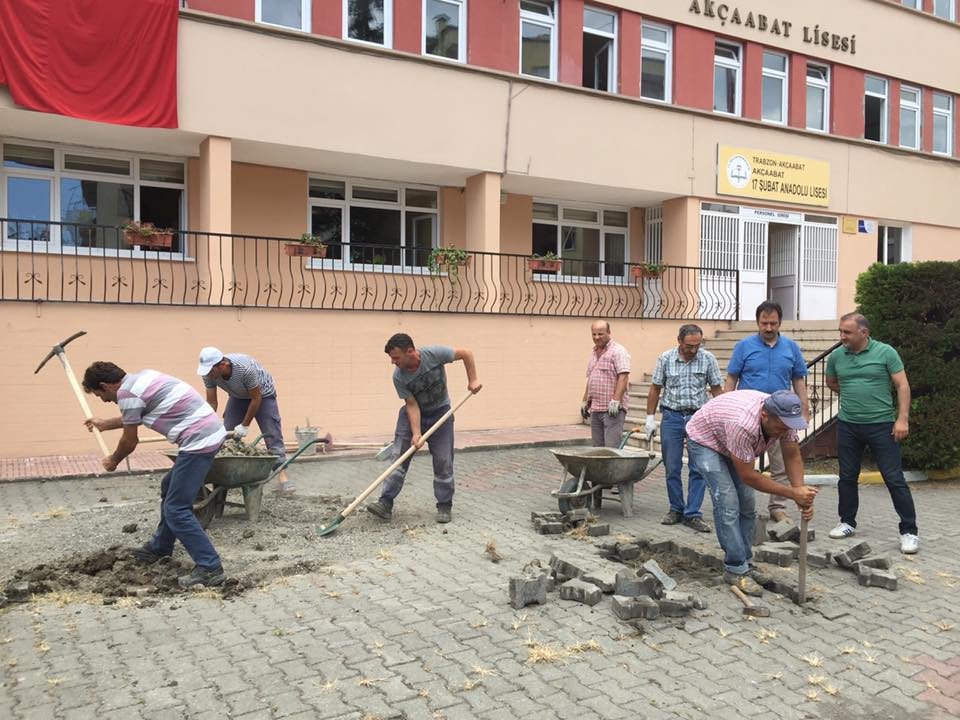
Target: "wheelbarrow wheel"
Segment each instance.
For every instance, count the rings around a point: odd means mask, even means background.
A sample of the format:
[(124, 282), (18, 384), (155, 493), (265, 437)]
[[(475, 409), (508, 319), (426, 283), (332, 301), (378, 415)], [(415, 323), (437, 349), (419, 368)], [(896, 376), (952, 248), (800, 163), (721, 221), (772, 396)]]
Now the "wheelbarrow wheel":
[(203, 529), (207, 528), (217, 514), (218, 506), (218, 498), (210, 496), (217, 493), (205, 484), (201, 486), (194, 504), (194, 512)]
[[(558, 505), (560, 513), (566, 513), (572, 510), (582, 508), (586, 508), (590, 507), (592, 495), (584, 495), (579, 497), (567, 498), (558, 498)], [(559, 493), (572, 493), (577, 491), (578, 482), (578, 478), (571, 475), (566, 478), (561, 485)], [(590, 490), (592, 486), (590, 482), (585, 480), (583, 484), (583, 490)]]

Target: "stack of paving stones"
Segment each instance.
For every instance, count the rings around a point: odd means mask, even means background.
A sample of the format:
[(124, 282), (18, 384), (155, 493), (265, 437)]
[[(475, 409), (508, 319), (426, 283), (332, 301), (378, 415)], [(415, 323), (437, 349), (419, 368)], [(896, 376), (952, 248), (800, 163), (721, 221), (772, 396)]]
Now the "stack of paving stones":
[(601, 536), (610, 534), (610, 526), (606, 523), (596, 523), (596, 516), (592, 516), (586, 508), (577, 508), (564, 513), (556, 511), (549, 511), (543, 512), (535, 511), (531, 512), (531, 521), (536, 532), (542, 535), (562, 534), (567, 531), (584, 526), (587, 536)]
[(892, 559), (888, 556), (870, 556), (871, 549), (868, 543), (860, 542), (844, 550), (833, 554), (833, 558), (837, 565), (856, 574), (860, 586), (879, 587), (891, 590), (897, 590), (898, 583), (896, 575), (889, 571), (892, 566)]

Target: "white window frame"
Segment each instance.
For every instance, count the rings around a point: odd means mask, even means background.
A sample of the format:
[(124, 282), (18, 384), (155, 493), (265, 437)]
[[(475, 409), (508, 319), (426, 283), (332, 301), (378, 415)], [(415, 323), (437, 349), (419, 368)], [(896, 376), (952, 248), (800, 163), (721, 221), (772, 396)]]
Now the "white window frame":
[(877, 261), (885, 265), (889, 265), (888, 248), (888, 230), (895, 227), (901, 231), (900, 245), (900, 258), (899, 263), (907, 263), (912, 261), (912, 225), (902, 225), (895, 223), (887, 223), (881, 220), (877, 222), (878, 239), (883, 249), (883, 257)]
[[(780, 80), (782, 84), (781, 101), (781, 120), (768, 119), (763, 116), (764, 99), (762, 95), (763, 85), (761, 81), (761, 120), (767, 123), (779, 125), (786, 125), (788, 121), (789, 74), (789, 57), (785, 54), (764, 49), (762, 60), (762, 77), (768, 77)], [(766, 65), (763, 61), (767, 55), (778, 57), (783, 59), (784, 63), (784, 70), (782, 71), (766, 67)]]
[(296, 28), (291, 26), (281, 25), (269, 22), (262, 19), (262, 6), (264, 2), (269, 2), (269, 0), (256, 0), (255, 5), (255, 20), (257, 23), (289, 30), (300, 30), (307, 33), (311, 32), (311, 0), (300, 0), (301, 6), (301, 28)]
[[(887, 79), (876, 76), (867, 75), (865, 78), (865, 89), (864, 98), (868, 96), (882, 99), (883, 101), (880, 131), (880, 136), (879, 140), (863, 138), (870, 142), (877, 142), (883, 144), (888, 143), (889, 87), (889, 83)], [(867, 89), (866, 84), (870, 79), (881, 81), (884, 86), (883, 94)], [(864, 110), (865, 108), (865, 99), (864, 101)]]
[[(597, 261), (603, 274), (598, 277), (591, 276), (563, 275), (562, 271), (555, 274), (534, 274), (533, 281), (618, 285), (628, 284), (630, 243), (631, 215), (628, 207), (561, 201), (549, 198), (534, 197), (533, 202), (555, 206), (557, 210), (557, 219), (547, 219), (533, 218), (531, 222), (531, 232), (533, 224), (551, 225), (556, 227), (556, 253), (559, 259), (563, 260), (562, 227), (575, 227), (597, 229), (599, 233), (599, 257)], [(622, 260), (624, 267), (624, 275), (620, 276), (605, 275), (606, 251), (606, 233), (624, 234), (624, 256)], [(568, 219), (564, 219), (564, 210), (589, 211), (598, 213), (598, 221), (594, 222)], [(604, 211), (626, 212), (627, 226), (608, 225), (604, 224)], [(590, 259), (580, 262), (595, 262)]]
[[(921, 141), (922, 109), (923, 96), (922, 91), (919, 87), (914, 87), (901, 84), (900, 93), (899, 116), (900, 121), (899, 134), (899, 146), (905, 148), (919, 150)], [(903, 120), (905, 112), (914, 114), (915, 118), (914, 129), (914, 136), (911, 143), (904, 143), (904, 125)], [(905, 100), (903, 95), (913, 93), (915, 93), (916, 101)]]
[(422, 7), (422, 31), (421, 54), (425, 57), (450, 62), (465, 63), (467, 56), (467, 40), (468, 36), (467, 27), (467, 0), (443, 0), (443, 2), (458, 6), (458, 57), (454, 59), (426, 52), (426, 44), (427, 4), (428, 0), (423, 0)]
[[(805, 116), (805, 125), (807, 130), (826, 133), (829, 132), (830, 124), (830, 76), (831, 70), (830, 66), (817, 63), (808, 63), (807, 67), (805, 87), (814, 87), (823, 90), (824, 103), (823, 116), (823, 127), (812, 127), (807, 123), (807, 119)], [(824, 71), (824, 79), (811, 77), (809, 73), (811, 66)]]
[[(716, 40), (715, 46), (712, 83), (714, 95), (713, 102), (713, 112), (733, 117), (740, 117), (742, 113), (743, 67), (743, 47), (739, 44), (723, 40)], [(727, 111), (715, 109), (717, 104), (715, 82), (715, 73), (718, 66), (723, 68), (736, 70), (735, 112), (731, 113)], [(735, 62), (717, 55), (717, 50), (720, 46), (736, 51), (738, 60)]]
[[(673, 38), (672, 27), (656, 23), (643, 22), (641, 29), (641, 55), (640, 59), (641, 67), (641, 82), (640, 95), (645, 99), (657, 102), (672, 103), (672, 44)], [(665, 97), (662, 99), (643, 96), (642, 77), (643, 57), (645, 52), (662, 55), (665, 57), (665, 68), (664, 91)], [(667, 40), (663, 42), (644, 36), (644, 30), (648, 28), (665, 33)]]
[(616, 12), (598, 7), (588, 5), (584, 5), (584, 13), (589, 10), (598, 13), (611, 16), (613, 20), (613, 32), (609, 33), (584, 26), (583, 33), (612, 40), (609, 52), (608, 80), (608, 88), (605, 92), (618, 93), (618, 73), (619, 45), (618, 41), (619, 29), (619, 19)]
[(932, 14), (937, 17), (951, 22), (955, 20), (956, 7), (955, 6), (955, 0), (940, 0), (947, 3), (947, 12), (945, 15), (938, 12), (938, 0), (933, 0)]
[(905, 7), (917, 10), (922, 10), (922, 0), (902, 0), (902, 5)]
[[(954, 104), (954, 96), (946, 93), (933, 92), (931, 99), (933, 106), (933, 115), (934, 121), (932, 131), (933, 146), (932, 150), (935, 154), (951, 156), (953, 154), (954, 138), (954, 118), (953, 114)], [(937, 141), (936, 134), (936, 117), (943, 117), (946, 121), (946, 146), (945, 150), (936, 150)], [(936, 102), (938, 98), (946, 99), (946, 108), (938, 108)]]
[(364, 45), (375, 47), (391, 49), (393, 46), (393, 0), (383, 0), (384, 8), (384, 43), (382, 44), (349, 37), (349, 4), (351, 0), (343, 0), (342, 5), (342, 36), (344, 40)]
[[(521, 75), (545, 80), (556, 81), (558, 62), (557, 55), (558, 17), (556, 0), (525, 0), (549, 9), (549, 14), (534, 13), (523, 9), (521, 3), (520, 16), (520, 31), (518, 41), (518, 69)], [(524, 22), (550, 29), (550, 69), (548, 78), (523, 73), (523, 28)]]
[[(353, 207), (394, 210), (400, 212), (400, 244), (401, 254), (406, 253), (406, 214), (408, 210), (424, 213), (433, 213), (436, 217), (436, 231), (431, 248), (440, 247), (441, 195), (440, 187), (413, 183), (396, 183), (358, 178), (351, 178), (311, 173), (308, 179), (308, 201), (306, 227), (312, 230), (312, 207), (340, 208), (342, 212), (341, 225), (341, 242), (344, 249), (342, 258), (315, 258), (308, 261), (306, 266), (311, 269), (334, 268), (338, 270), (423, 275), (431, 274), (428, 266), (396, 265), (377, 265), (370, 263), (355, 263), (349, 258), (350, 236), (350, 212)], [(340, 182), (344, 183), (344, 200), (309, 197), (309, 182), (312, 179)], [(396, 203), (351, 198), (355, 186), (397, 191), (398, 199)], [(426, 208), (406, 204), (406, 190), (427, 190), (437, 193), (437, 208)]]
[[(177, 252), (163, 253), (164, 260), (190, 260), (186, 220), (189, 216), (187, 203), (189, 196), (187, 165), (185, 158), (87, 148), (82, 146), (70, 146), (12, 138), (0, 138), (0, 217), (9, 218), (7, 184), (8, 177), (48, 180), (51, 184), (49, 216), (45, 222), (50, 222), (50, 239), (41, 246), (37, 243), (8, 239), (5, 234), (0, 240), (0, 246), (4, 249), (60, 254), (63, 250), (61, 234), (61, 212), (62, 208), (61, 183), (63, 179), (89, 180), (133, 185), (133, 220), (140, 220), (140, 188), (146, 186), (181, 190), (181, 202), (179, 228), (181, 249)], [(3, 148), (4, 144), (19, 145), (54, 150), (54, 168), (50, 170), (41, 169), (9, 168), (3, 165)], [(128, 161), (131, 171), (127, 174), (66, 170), (65, 155), (78, 155)], [(184, 180), (181, 184), (140, 179), (140, 160), (153, 160), (183, 164)], [(148, 250), (128, 248), (95, 248), (69, 245), (69, 253), (78, 255), (101, 256), (143, 257)], [(156, 251), (149, 251), (152, 257), (156, 257)]]

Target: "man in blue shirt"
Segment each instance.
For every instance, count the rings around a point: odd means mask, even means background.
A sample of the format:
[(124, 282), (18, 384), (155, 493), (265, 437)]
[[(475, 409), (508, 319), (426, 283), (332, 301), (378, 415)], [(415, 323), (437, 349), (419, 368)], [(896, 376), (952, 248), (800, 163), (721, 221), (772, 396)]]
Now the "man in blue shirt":
[[(727, 370), (724, 392), (751, 389), (770, 394), (780, 390), (791, 390), (800, 398), (803, 417), (809, 423), (809, 404), (806, 385), (807, 368), (801, 351), (796, 342), (779, 333), (782, 320), (782, 308), (777, 302), (765, 301), (756, 308), (757, 334), (743, 339), (736, 344)], [(782, 485), (789, 484), (778, 440), (768, 448), (769, 469), (773, 480)], [(789, 519), (782, 498), (771, 494), (769, 498), (768, 511), (770, 519), (776, 522)]]

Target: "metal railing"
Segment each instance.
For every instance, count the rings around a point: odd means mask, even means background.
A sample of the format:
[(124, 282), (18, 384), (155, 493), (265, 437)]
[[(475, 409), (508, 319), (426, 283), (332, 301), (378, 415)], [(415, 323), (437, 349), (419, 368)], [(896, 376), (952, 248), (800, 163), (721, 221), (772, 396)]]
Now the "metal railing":
[(818, 433), (831, 422), (835, 419), (839, 410), (839, 395), (829, 388), (826, 383), (826, 372), (827, 362), (830, 354), (841, 345), (839, 341), (807, 363), (808, 374), (806, 380), (810, 411), (810, 421), (805, 435), (801, 441), (801, 445), (812, 442)]
[(643, 265), (567, 257), (536, 268), (528, 255), (470, 252), (463, 266), (431, 266), (431, 247), (402, 248), (397, 244), (327, 244), (324, 257), (293, 256), (302, 246), (287, 238), (177, 231), (168, 249), (154, 249), (128, 244), (120, 227), (0, 219), (0, 300), (116, 304), (470, 313), (578, 317), (735, 320), (738, 313), (738, 271), (669, 265), (653, 277)]

